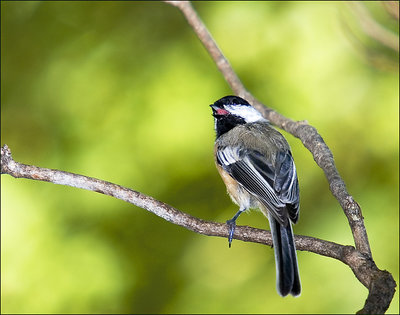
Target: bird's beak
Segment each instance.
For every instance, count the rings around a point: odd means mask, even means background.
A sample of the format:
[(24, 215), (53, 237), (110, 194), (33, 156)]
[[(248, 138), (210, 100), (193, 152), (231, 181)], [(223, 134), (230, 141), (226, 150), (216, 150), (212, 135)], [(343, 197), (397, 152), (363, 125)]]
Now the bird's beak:
[(210, 105), (210, 107), (211, 107), (213, 111), (212, 115), (215, 117), (219, 117), (228, 115), (229, 113), (228, 111), (214, 104)]
[(214, 111), (218, 109), (219, 107), (214, 104), (210, 104), (212, 105), (209, 105), (213, 110)]
[(208, 105), (212, 108), (213, 113), (212, 114), (215, 118), (215, 113), (216, 115), (218, 108), (219, 110), (218, 106), (217, 106), (213, 104), (210, 104), (212, 105)]

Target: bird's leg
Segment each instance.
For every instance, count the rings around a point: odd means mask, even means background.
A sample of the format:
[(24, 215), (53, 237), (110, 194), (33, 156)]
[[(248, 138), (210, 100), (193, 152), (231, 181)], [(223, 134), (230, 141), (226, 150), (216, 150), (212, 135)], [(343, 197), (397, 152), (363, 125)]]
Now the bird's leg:
[(234, 233), (236, 226), (236, 221), (240, 214), (246, 210), (245, 208), (240, 208), (238, 212), (234, 215), (232, 219), (226, 221), (227, 225), (228, 223), (229, 231), (228, 241), (229, 243), (229, 247), (230, 249)]

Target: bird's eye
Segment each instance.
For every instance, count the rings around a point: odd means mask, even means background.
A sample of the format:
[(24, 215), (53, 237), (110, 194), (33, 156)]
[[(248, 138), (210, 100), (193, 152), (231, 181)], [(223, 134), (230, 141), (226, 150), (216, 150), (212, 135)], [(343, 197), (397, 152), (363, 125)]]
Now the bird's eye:
[(236, 98), (233, 100), (233, 103), (237, 105), (241, 104), (240, 100)]

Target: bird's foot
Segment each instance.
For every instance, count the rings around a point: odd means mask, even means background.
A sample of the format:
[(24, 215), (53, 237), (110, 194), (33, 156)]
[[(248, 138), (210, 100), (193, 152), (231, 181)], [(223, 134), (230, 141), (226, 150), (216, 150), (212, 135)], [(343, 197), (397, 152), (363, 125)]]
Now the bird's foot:
[(231, 220), (227, 220), (226, 222), (228, 226), (229, 230), (228, 240), (230, 249), (231, 245), (233, 238), (234, 233), (236, 226), (236, 220), (232, 219)]

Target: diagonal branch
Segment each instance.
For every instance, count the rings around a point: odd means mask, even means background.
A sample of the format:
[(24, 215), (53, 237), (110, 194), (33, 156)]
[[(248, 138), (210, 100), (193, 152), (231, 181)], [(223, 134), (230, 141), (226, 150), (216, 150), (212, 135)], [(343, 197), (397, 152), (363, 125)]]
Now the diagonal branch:
[(213, 59), (222, 74), (234, 92), (238, 95), (245, 98), (262, 112), (264, 116), (274, 124), (279, 127), (290, 133), (301, 140), (306, 148), (312, 153), (315, 161), (324, 171), (330, 185), (330, 189), (342, 207), (349, 221), (355, 242), (356, 248), (360, 251), (371, 256), (371, 251), (360, 208), (347, 191), (345, 184), (338, 172), (335, 165), (332, 153), (316, 129), (304, 121), (296, 122), (287, 118), (264, 105), (248, 92), (219, 48), (189, 1), (164, 1), (178, 7), (182, 12)]
[[(385, 46), (399, 53), (399, 39), (398, 35), (387, 29), (380, 24), (374, 19), (369, 11), (364, 4), (360, 1), (353, 1), (349, 3), (351, 7), (359, 19), (359, 23), (364, 33), (368, 36), (379, 42)], [(394, 5), (388, 2), (385, 7), (389, 9)]]
[[(267, 107), (259, 101), (250, 93), (246, 89), (221, 51), (189, 1), (164, 1), (179, 8), (214, 61), (220, 71), (230, 86), (234, 93), (246, 99), (256, 107), (270, 121), (277, 126), (283, 129), (301, 140), (304, 146), (311, 152), (316, 163), (324, 172), (329, 184), (333, 196), (337, 199), (343, 210), (348, 220), (353, 236), (357, 253), (373, 264), (374, 268), (367, 270), (372, 273), (372, 269), (376, 269), (379, 276), (367, 284), (363, 278), (357, 277), (369, 290), (369, 295), (363, 309), (358, 312), (363, 313), (383, 313), (387, 310), (394, 295), (396, 284), (390, 273), (378, 269), (373, 261), (370, 247), (362, 213), (359, 205), (348, 192), (346, 186), (335, 165), (333, 154), (316, 129), (305, 121), (300, 121), (296, 122)], [(367, 272), (365, 269), (362, 274), (368, 278)], [(355, 271), (351, 265), (353, 272)]]

